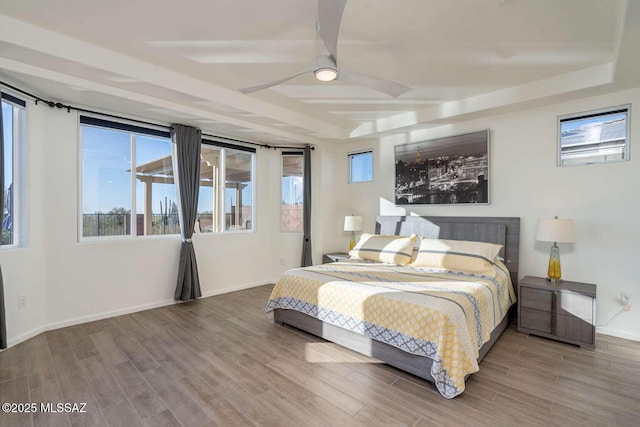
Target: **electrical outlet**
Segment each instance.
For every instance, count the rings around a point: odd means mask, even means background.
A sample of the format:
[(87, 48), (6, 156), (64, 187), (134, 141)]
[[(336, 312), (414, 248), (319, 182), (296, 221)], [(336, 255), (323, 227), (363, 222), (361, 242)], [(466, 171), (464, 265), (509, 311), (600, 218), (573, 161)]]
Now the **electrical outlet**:
[(18, 296), (18, 309), (23, 309), (27, 307), (27, 295), (25, 294), (23, 294)]
[(620, 294), (620, 305), (631, 305), (631, 294), (628, 294), (624, 292)]

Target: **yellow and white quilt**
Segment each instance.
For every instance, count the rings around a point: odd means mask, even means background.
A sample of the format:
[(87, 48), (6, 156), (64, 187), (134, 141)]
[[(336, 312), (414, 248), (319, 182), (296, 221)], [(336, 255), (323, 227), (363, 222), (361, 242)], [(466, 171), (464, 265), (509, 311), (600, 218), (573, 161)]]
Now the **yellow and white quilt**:
[(499, 263), (492, 274), (483, 275), (439, 269), (350, 261), (340, 262), (290, 270), (276, 283), (266, 307), (267, 313), (277, 308), (296, 310), (329, 323), (367, 336), (413, 354), (429, 357), (433, 362), (431, 372), (437, 388), (444, 397), (451, 398), (461, 393), (465, 387), (464, 380), (467, 375), (479, 370), (477, 361), (480, 347), (489, 340), (491, 333), (516, 299), (507, 269)]

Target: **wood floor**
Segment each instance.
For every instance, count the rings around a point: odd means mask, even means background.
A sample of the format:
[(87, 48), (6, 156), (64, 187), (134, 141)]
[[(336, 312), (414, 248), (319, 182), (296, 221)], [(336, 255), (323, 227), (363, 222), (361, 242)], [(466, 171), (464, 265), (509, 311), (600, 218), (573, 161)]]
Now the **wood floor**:
[(595, 352), (568, 345), (517, 333), (513, 324), (502, 336), (480, 365), (480, 371), (468, 379), (466, 392), (451, 401), (443, 398), (425, 381), (289, 327), (275, 326), (263, 311), (271, 286), (266, 286), (48, 332), (0, 353), (0, 402), (54, 402), (87, 403), (85, 413), (0, 414), (0, 426), (232, 426), (255, 425), (280, 426), (419, 426), (440, 425), (455, 426), (640, 425), (640, 343), (598, 335)]

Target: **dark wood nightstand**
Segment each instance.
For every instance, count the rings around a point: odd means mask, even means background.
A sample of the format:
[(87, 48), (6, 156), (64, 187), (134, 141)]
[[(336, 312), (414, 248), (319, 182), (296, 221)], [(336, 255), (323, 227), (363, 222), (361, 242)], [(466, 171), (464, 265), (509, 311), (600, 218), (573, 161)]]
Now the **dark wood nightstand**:
[(348, 253), (341, 252), (337, 252), (335, 253), (323, 254), (323, 263), (330, 263), (334, 262), (343, 261), (350, 258)]
[(518, 331), (541, 336), (577, 345), (584, 348), (593, 349), (595, 345), (596, 305), (596, 285), (592, 284), (566, 281), (556, 284), (551, 283), (543, 278), (527, 276), (518, 282)]

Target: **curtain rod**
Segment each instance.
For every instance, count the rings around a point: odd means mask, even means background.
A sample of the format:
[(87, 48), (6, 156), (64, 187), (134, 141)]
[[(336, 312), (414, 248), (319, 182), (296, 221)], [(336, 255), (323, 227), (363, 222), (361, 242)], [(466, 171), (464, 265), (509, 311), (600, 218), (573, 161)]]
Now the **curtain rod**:
[[(165, 128), (170, 130), (172, 126), (159, 124), (141, 120), (90, 110), (70, 105), (66, 105), (59, 102), (55, 102), (45, 99), (19, 88), (0, 80), (0, 86), (5, 86), (11, 89), (29, 97), (35, 100), (36, 105), (41, 102), (52, 108), (65, 109), (69, 112), (73, 110), (86, 113), (95, 114), (117, 119), (126, 120), (132, 122)], [(225, 139), (230, 141), (257, 146), (261, 148), (274, 149), (303, 149), (305, 145), (297, 146), (282, 146), (258, 143), (214, 135), (202, 133), (202, 136)], [(315, 146), (310, 145), (311, 150), (315, 150)]]

